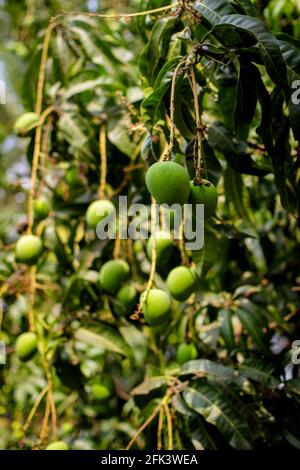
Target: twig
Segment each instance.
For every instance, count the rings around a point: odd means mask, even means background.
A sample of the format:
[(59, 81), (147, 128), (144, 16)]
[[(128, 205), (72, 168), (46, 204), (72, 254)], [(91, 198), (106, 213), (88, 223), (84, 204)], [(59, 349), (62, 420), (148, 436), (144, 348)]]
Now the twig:
[(168, 438), (168, 450), (173, 450), (173, 434), (172, 423), (172, 419), (169, 408), (168, 404), (168, 400), (169, 396), (167, 394), (163, 403), (167, 420)]
[(177, 64), (172, 79), (170, 98), (170, 140), (165, 154), (163, 158), (163, 160), (169, 160), (171, 157), (172, 152), (174, 145), (175, 124), (174, 120), (175, 106), (175, 94), (176, 80), (181, 66), (182, 66), (186, 63), (186, 59)]
[(106, 19), (122, 19), (120, 18), (126, 19), (153, 14), (157, 14), (180, 6), (180, 2), (176, 2), (176, 3), (168, 5), (154, 9), (145, 11), (130, 13), (117, 13), (107, 14), (88, 12), (82, 12), (78, 11), (70, 12), (63, 12), (51, 19), (51, 22), (57, 22), (61, 18), (66, 17), (83, 16), (93, 18), (91, 17)]
[(202, 163), (204, 160), (202, 143), (203, 133), (205, 127), (202, 122), (199, 104), (197, 89), (197, 84), (193, 67), (190, 68), (191, 82), (192, 90), (194, 98), (194, 103), (196, 119), (196, 130), (197, 152), (197, 164), (196, 169), (195, 183), (201, 183), (202, 175), (203, 177)]
[(48, 391), (48, 383), (42, 390), (37, 397), (31, 410), (23, 426), (23, 431), (26, 432), (26, 431), (30, 425), (33, 418), (43, 398), (46, 394)]
[(161, 435), (162, 437), (162, 432), (164, 413), (164, 409), (161, 405), (159, 412), (158, 426), (157, 435), (157, 449), (160, 450), (162, 449), (162, 440)]
[(154, 410), (152, 414), (149, 417), (138, 430), (134, 437), (132, 438), (130, 442), (126, 448), (126, 450), (129, 450), (136, 441), (140, 435), (155, 418), (159, 412), (162, 406), (162, 403), (160, 403)]
[(105, 191), (107, 172), (107, 161), (106, 140), (106, 125), (107, 124), (103, 123), (100, 128), (99, 139), (99, 146), (101, 162), (100, 175), (99, 197), (102, 200), (105, 196)]

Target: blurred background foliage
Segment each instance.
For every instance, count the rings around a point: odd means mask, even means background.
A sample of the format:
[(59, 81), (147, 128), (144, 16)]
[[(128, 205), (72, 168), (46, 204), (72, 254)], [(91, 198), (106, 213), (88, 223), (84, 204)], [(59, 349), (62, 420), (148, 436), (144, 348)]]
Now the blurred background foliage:
[[(47, 65), (44, 107), (54, 104), (55, 110), (44, 129), (45, 159), (40, 171), (39, 193), (51, 200), (52, 212), (45, 225), (37, 224), (47, 250), (38, 266), (36, 307), (47, 360), (52, 367), (60, 439), (67, 441), (73, 449), (124, 449), (167, 391), (172, 391), (171, 412), (174, 448), (183, 449), (269, 448), (300, 447), (299, 418), (300, 367), (291, 363), (292, 343), (299, 338), (299, 200), (299, 112), (291, 105), (289, 84), (300, 74), (300, 26), (298, 1), (190, 1), (192, 10), (176, 15), (148, 16), (126, 21), (106, 21), (85, 17), (63, 18), (52, 37)], [(208, 177), (217, 184), (220, 202), (216, 218), (206, 225), (204, 249), (191, 255), (202, 281), (194, 303), (173, 303), (174, 320), (165, 331), (158, 331), (118, 313), (117, 299), (102, 293), (96, 281), (100, 266), (112, 256), (113, 244), (99, 241), (84, 227), (84, 212), (96, 195), (99, 178), (98, 127), (106, 121), (108, 130), (108, 197), (126, 193), (132, 201), (150, 204), (141, 163), (158, 160), (169, 136), (169, 95), (172, 75), (177, 64), (213, 27), (217, 27), (197, 51), (204, 57), (197, 71), (203, 117), (208, 127), (205, 143)], [(25, 111), (34, 110), (42, 41), (49, 19), (62, 11), (138, 11), (169, 4), (163, 0), (121, 1), (52, 1), (32, 0), (12, 2), (2, 0), (0, 14), (0, 77), (7, 85), (7, 104), (0, 106), (0, 220), (1, 340), (7, 344), (7, 364), (0, 369), (0, 448), (43, 448), (48, 438), (38, 440), (45, 407), (41, 404), (26, 432), (22, 427), (36, 399), (46, 383), (39, 357), (22, 365), (13, 354), (16, 337), (27, 329), (28, 279), (26, 268), (15, 263), (13, 252), (14, 243), (26, 227), (26, 201), (35, 134), (19, 139), (13, 131), (15, 119)], [(185, 162), (193, 177), (193, 148), (194, 128), (193, 101), (187, 80), (181, 75), (177, 82), (175, 123), (181, 134), (176, 138), (176, 160)], [(144, 244), (135, 243), (133, 247), (121, 246), (122, 254), (130, 259), (134, 283), (144, 287), (150, 269)], [(176, 361), (176, 350), (183, 341), (194, 341), (199, 359), (180, 366)], [(157, 448), (157, 416), (133, 445), (137, 448)], [(91, 388), (104, 377), (112, 382), (112, 398), (104, 403), (94, 398)], [(156, 283), (165, 288), (165, 274), (180, 262), (179, 248), (175, 246), (171, 262), (159, 270)], [(221, 27), (222, 16), (234, 14), (249, 15), (238, 32), (228, 18)], [(262, 19), (277, 37), (264, 31), (251, 38), (248, 32), (256, 29), (253, 17)], [(169, 437), (165, 419), (162, 434), (162, 448), (168, 448)], [(127, 175), (123, 168), (137, 164), (138, 170)]]

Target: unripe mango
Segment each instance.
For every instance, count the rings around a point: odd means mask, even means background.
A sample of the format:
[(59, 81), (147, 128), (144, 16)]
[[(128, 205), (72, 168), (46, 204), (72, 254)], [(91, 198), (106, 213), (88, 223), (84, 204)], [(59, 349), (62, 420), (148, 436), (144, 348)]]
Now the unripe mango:
[(104, 264), (100, 270), (99, 277), (99, 281), (102, 288), (107, 292), (114, 293), (120, 288), (122, 283), (129, 277), (130, 272), (130, 268), (127, 262), (123, 260), (110, 260)]
[(121, 288), (117, 293), (116, 297), (118, 301), (123, 305), (121, 306), (116, 306), (116, 311), (120, 314), (125, 313), (123, 314), (129, 313), (130, 310), (136, 305), (137, 299), (137, 291), (132, 285), (128, 284), (121, 287)]
[(92, 394), (94, 399), (101, 401), (105, 401), (109, 399), (111, 396), (111, 392), (105, 385), (97, 384), (93, 384), (91, 387)]
[(191, 360), (195, 360), (198, 356), (198, 352), (194, 344), (192, 343), (183, 343), (178, 347), (176, 355), (176, 361), (181, 365)]
[(24, 235), (20, 237), (16, 244), (15, 252), (17, 261), (25, 264), (32, 265), (36, 263), (43, 249), (42, 243), (40, 238), (36, 236), (32, 235)]
[(192, 269), (184, 266), (180, 266), (173, 269), (169, 274), (167, 280), (167, 286), (170, 293), (173, 298), (180, 301), (186, 301), (189, 297), (195, 290), (197, 282), (197, 276), (196, 272)]
[(218, 195), (215, 186), (209, 181), (203, 178), (200, 185), (194, 183), (194, 181), (190, 181), (190, 199), (193, 204), (204, 204), (204, 214), (205, 220), (214, 214), (217, 206), (218, 200)]
[(48, 217), (50, 210), (50, 205), (47, 199), (42, 197), (37, 199), (36, 199), (33, 204), (34, 210), (34, 216), (35, 220), (39, 221), (43, 220)]
[(55, 441), (47, 446), (45, 450), (69, 450), (69, 446), (63, 441)]
[(180, 164), (170, 161), (161, 161), (152, 165), (146, 173), (146, 185), (150, 193), (159, 204), (164, 204), (171, 205), (177, 203), (181, 205), (185, 204), (187, 202), (190, 191), (189, 177), (187, 171)]
[(115, 208), (112, 202), (108, 200), (98, 200), (91, 203), (88, 208), (86, 214), (86, 219), (87, 223), (91, 228), (96, 229), (97, 226), (99, 222), (105, 218), (113, 215), (115, 211)]
[[(151, 289), (149, 292), (144, 304), (143, 310), (146, 321), (152, 326), (160, 325), (162, 323), (168, 320), (171, 310), (171, 301), (170, 297), (167, 292), (160, 289)], [(141, 304), (146, 297), (146, 292), (144, 292), (141, 297)]]
[(27, 332), (22, 334), (17, 338), (17, 339), (15, 347), (17, 356), (21, 361), (25, 362), (32, 358), (35, 354), (37, 349), (37, 337), (35, 333), (31, 332)]

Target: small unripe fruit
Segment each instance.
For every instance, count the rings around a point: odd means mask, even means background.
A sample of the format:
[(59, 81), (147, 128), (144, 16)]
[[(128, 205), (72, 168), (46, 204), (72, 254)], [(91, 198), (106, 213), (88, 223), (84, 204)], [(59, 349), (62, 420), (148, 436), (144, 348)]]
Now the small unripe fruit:
[(45, 450), (69, 450), (69, 446), (63, 441), (55, 441), (47, 446)]
[(99, 401), (107, 401), (111, 396), (111, 392), (108, 387), (104, 386), (106, 385), (97, 384), (93, 384), (91, 387), (93, 398)]
[(197, 359), (198, 355), (197, 349), (193, 343), (183, 343), (178, 347), (176, 355), (176, 361), (181, 365), (191, 360), (193, 360)]
[(50, 205), (47, 199), (45, 198), (40, 198), (35, 200), (33, 205), (34, 209), (34, 216), (35, 220), (39, 221), (43, 220), (48, 217), (50, 210)]
[(107, 292), (114, 293), (120, 288), (122, 283), (128, 279), (130, 272), (130, 268), (127, 262), (123, 260), (110, 260), (104, 264), (100, 270), (99, 277), (99, 281), (102, 288)]
[[(173, 241), (172, 237), (170, 233), (165, 231), (157, 231), (154, 235), (156, 243), (156, 254), (158, 263), (162, 262), (160, 261), (168, 262), (171, 254), (173, 245)], [(153, 237), (151, 235), (148, 241), (146, 250), (148, 257), (151, 261), (152, 257)]]
[(16, 121), (14, 127), (14, 132), (19, 135), (25, 135), (28, 133), (39, 124), (39, 116), (35, 113), (31, 112), (27, 112), (20, 116)]
[(89, 206), (86, 213), (86, 219), (87, 223), (90, 227), (95, 229), (100, 221), (102, 221), (104, 218), (112, 216), (115, 212), (115, 208), (112, 202), (108, 200), (99, 200), (92, 202)]
[(121, 288), (117, 293), (116, 297), (118, 301), (122, 304), (122, 307), (116, 306), (116, 310), (118, 314), (125, 313), (123, 314), (129, 313), (129, 310), (133, 308), (136, 304), (137, 300), (137, 291), (132, 285), (128, 284), (121, 287)]
[(16, 256), (16, 261), (30, 265), (31, 265), (36, 263), (43, 249), (42, 243), (40, 238), (36, 236), (32, 235), (24, 235), (17, 241), (15, 250)]
[(214, 214), (217, 206), (218, 200), (218, 195), (215, 187), (209, 180), (202, 179), (200, 186), (196, 184), (192, 181), (190, 181), (190, 198), (193, 204), (204, 204), (204, 217), (208, 218)]
[(71, 188), (75, 188), (81, 185), (82, 184), (82, 180), (80, 176), (80, 172), (79, 168), (75, 167), (73, 167), (68, 170), (66, 174), (65, 179), (68, 184)]
[(189, 178), (187, 171), (179, 164), (171, 161), (161, 161), (152, 165), (147, 172), (146, 177), (146, 186), (151, 194), (159, 204), (164, 204), (171, 205), (177, 203), (181, 205), (185, 204), (187, 202), (190, 191)]
[(197, 282), (197, 276), (196, 272), (192, 269), (184, 266), (180, 266), (173, 269), (169, 274), (167, 280), (167, 286), (170, 293), (173, 298), (180, 301), (186, 301), (189, 297), (195, 290)]
[(18, 357), (21, 361), (25, 362), (32, 358), (35, 354), (37, 349), (37, 337), (35, 333), (31, 332), (27, 332), (20, 335), (17, 339), (15, 349), (16, 349), (16, 353)]
[[(160, 325), (162, 323), (168, 320), (170, 315), (171, 309), (171, 300), (167, 292), (160, 289), (151, 289), (149, 292), (144, 304), (143, 310), (146, 321), (152, 326)], [(146, 292), (144, 292), (141, 297), (141, 304), (145, 298)]]

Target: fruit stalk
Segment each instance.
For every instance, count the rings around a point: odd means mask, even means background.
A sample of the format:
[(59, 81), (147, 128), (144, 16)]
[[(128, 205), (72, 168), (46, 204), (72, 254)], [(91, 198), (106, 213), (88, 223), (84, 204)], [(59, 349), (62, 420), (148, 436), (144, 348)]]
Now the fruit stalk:
[(103, 123), (100, 128), (99, 139), (99, 146), (101, 163), (100, 170), (100, 178), (99, 195), (99, 199), (104, 199), (105, 195), (106, 178), (107, 174), (107, 161), (106, 140), (106, 125), (107, 124)]
[(204, 159), (202, 142), (203, 134), (205, 127), (202, 121), (201, 116), (198, 96), (197, 91), (197, 84), (195, 76), (194, 68), (192, 66), (190, 69), (191, 83), (192, 93), (193, 91), (195, 113), (196, 119), (196, 142), (197, 152), (196, 169), (195, 167), (196, 173), (194, 182), (197, 184), (201, 184), (201, 182), (203, 175), (202, 163), (204, 163)]

